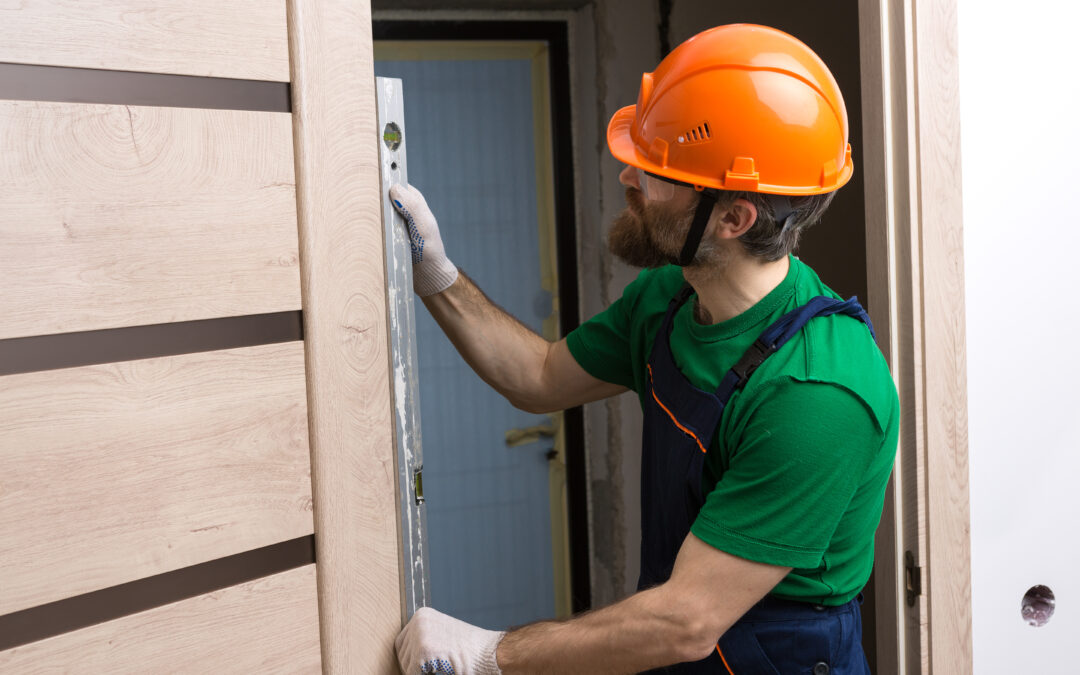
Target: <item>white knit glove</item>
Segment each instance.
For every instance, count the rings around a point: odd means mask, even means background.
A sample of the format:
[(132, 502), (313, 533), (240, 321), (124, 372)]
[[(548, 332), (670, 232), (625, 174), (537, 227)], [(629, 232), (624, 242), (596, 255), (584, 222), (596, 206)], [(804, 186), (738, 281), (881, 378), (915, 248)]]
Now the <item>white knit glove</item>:
[(413, 269), (413, 283), (415, 292), (422, 297), (440, 293), (452, 285), (458, 277), (457, 267), (447, 258), (437, 223), (422, 194), (412, 186), (393, 185), (390, 190), (391, 201), (405, 219), (411, 242)]
[(424, 606), (416, 612), (397, 638), (395, 644), (399, 663), (404, 675), (436, 674), (441, 675), (502, 675), (496, 660), (496, 648), (505, 633), (479, 628)]

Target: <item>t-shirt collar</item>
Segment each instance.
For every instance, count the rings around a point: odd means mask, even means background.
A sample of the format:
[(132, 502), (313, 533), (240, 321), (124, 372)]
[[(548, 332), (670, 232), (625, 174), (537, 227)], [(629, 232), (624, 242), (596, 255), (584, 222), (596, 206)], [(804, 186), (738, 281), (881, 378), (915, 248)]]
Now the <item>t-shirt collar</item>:
[(718, 341), (732, 338), (761, 325), (758, 332), (762, 331), (766, 328), (765, 321), (785, 305), (794, 293), (797, 280), (801, 270), (802, 264), (795, 256), (789, 255), (789, 269), (784, 279), (760, 301), (742, 313), (728, 320), (713, 325), (701, 325), (693, 319), (693, 309), (697, 296), (695, 292), (679, 310), (675, 320), (675, 330), (688, 330), (694, 339), (702, 341)]

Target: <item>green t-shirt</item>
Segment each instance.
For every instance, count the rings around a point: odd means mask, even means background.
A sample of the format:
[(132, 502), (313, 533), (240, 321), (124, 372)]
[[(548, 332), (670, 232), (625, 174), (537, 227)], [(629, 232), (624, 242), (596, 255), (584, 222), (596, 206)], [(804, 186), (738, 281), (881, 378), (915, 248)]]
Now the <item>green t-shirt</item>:
[[(860, 593), (872, 569), (874, 536), (881, 515), (886, 485), (893, 465), (898, 439), (899, 401), (887, 364), (864, 324), (851, 316), (816, 317), (754, 373), (745, 387), (733, 394), (711, 443), (702, 473), (705, 503), (690, 531), (711, 546), (739, 557), (794, 569), (771, 593), (777, 597), (840, 606)], [(681, 268), (670, 266), (642, 272), (610, 307), (576, 329), (567, 338), (569, 349), (579, 364), (594, 377), (634, 389), (644, 403), (647, 387), (646, 362), (669, 302), (684, 283)], [(680, 371), (698, 388), (714, 392), (722, 378), (758, 336), (777, 319), (816, 296), (838, 297), (802, 262), (792, 256), (785, 280), (749, 310), (720, 324), (700, 325), (693, 318), (694, 296), (676, 314), (669, 344)]]

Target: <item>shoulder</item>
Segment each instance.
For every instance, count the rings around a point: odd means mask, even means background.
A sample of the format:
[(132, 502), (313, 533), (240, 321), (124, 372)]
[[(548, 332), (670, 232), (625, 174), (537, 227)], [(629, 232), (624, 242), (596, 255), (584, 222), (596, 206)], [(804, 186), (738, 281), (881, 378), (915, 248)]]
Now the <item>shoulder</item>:
[(787, 375), (781, 375), (759, 383), (754, 389), (749, 412), (751, 416), (766, 417), (776, 422), (775, 428), (789, 426), (786, 421), (797, 421), (796, 426), (805, 424), (807, 420), (814, 420), (814, 426), (830, 421), (844, 421), (868, 424), (875, 428), (879, 428), (873, 408), (864, 396), (836, 381), (808, 379)]
[(742, 417), (732, 437), (732, 462), (752, 455), (772, 467), (790, 466), (809, 473), (818, 471), (849, 472), (852, 477), (860, 477), (867, 468), (885, 456), (881, 452), (888, 449), (897, 421), (897, 411), (891, 406), (876, 407), (870, 398), (835, 382), (820, 382), (781, 377), (761, 383), (743, 410)]
[[(835, 404), (842, 398), (835, 392), (844, 392), (854, 410), (860, 408), (869, 412), (876, 426), (884, 433), (896, 422), (897, 395), (894, 382), (886, 361), (867, 326), (860, 320), (846, 315), (839, 314), (811, 319), (804, 327), (797, 340), (793, 340), (788, 354), (783, 354), (783, 350), (774, 356), (776, 368), (763, 379), (775, 379), (770, 389), (784, 382), (818, 384), (830, 389), (829, 405)], [(792, 263), (800, 266), (794, 304), (800, 305), (817, 296), (841, 297), (823, 283), (812, 269), (795, 258)], [(811, 399), (821, 394), (822, 389), (811, 387), (797, 387), (788, 395), (806, 398), (798, 404), (812, 410), (824, 405)]]
[(866, 325), (857, 319), (842, 314), (814, 319), (804, 328), (799, 357), (799, 368), (792, 372), (794, 378), (803, 382), (830, 386), (845, 391), (870, 411), (878, 427), (884, 432), (895, 420), (895, 409), (898, 405), (896, 387), (887, 363)]

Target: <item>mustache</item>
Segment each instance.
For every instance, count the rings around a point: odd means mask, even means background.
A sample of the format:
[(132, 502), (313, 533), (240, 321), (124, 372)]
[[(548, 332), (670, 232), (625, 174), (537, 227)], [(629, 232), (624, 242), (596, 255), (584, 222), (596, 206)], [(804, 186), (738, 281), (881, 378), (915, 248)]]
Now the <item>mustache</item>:
[(645, 209), (645, 201), (642, 191), (636, 188), (631, 187), (627, 187), (625, 191), (625, 200), (629, 208), (635, 213), (639, 215), (644, 213)]

